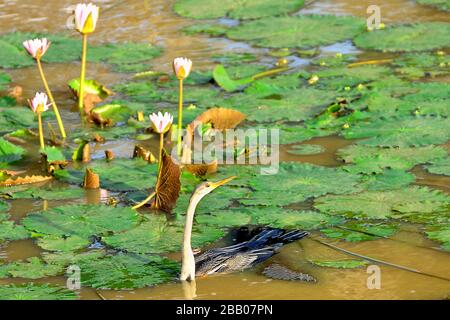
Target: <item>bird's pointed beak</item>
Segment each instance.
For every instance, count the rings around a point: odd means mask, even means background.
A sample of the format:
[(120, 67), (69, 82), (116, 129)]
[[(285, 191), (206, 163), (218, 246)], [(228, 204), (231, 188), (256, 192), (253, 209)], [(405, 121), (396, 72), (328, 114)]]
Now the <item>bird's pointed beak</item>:
[(216, 188), (225, 184), (231, 181), (236, 178), (238, 177), (236, 176), (231, 176), (233, 177), (229, 177), (225, 179), (221, 180), (217, 182), (211, 182), (210, 185), (211, 185), (213, 189), (217, 189)]

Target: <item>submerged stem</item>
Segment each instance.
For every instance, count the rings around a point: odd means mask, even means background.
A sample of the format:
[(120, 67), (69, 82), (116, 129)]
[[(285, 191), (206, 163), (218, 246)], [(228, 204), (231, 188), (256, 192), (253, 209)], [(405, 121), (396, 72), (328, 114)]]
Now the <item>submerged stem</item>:
[(82, 44), (82, 56), (81, 67), (80, 84), (79, 91), (78, 106), (80, 113), (80, 115), (83, 119), (84, 111), (83, 107), (84, 99), (84, 87), (86, 68), (87, 45), (87, 34), (83, 34), (82, 37), (83, 37)]
[(38, 117), (38, 127), (39, 133), (40, 147), (42, 151), (45, 147), (43, 131), (42, 120), (42, 113), (40, 112), (37, 113)]
[(50, 89), (43, 70), (42, 65), (40, 58), (36, 58), (37, 64), (40, 74), (42, 80), (48, 96), (53, 107), (54, 112), (57, 120), (59, 129), (62, 137), (64, 139), (66, 138), (66, 134), (60, 114), (58, 108), (51, 91)]
[(178, 124), (177, 131), (178, 129), (177, 144), (177, 153), (180, 157), (181, 155), (182, 147), (181, 143), (182, 133), (182, 123), (183, 103), (183, 79), (179, 79), (179, 99), (178, 118)]

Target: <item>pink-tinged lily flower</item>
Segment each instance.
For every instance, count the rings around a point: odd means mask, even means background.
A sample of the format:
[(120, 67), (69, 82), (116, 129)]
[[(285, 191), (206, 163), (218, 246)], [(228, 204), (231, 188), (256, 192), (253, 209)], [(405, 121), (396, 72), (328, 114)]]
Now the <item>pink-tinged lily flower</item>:
[(99, 7), (91, 3), (87, 4), (78, 4), (75, 9), (75, 22), (76, 30), (83, 34), (88, 34), (94, 32), (95, 30), (99, 15)]
[(174, 72), (178, 79), (182, 80), (188, 77), (191, 71), (192, 67), (192, 62), (190, 59), (179, 57), (180, 58), (175, 58), (173, 62), (173, 66)]
[(154, 113), (150, 115), (150, 119), (152, 122), (153, 129), (158, 133), (162, 134), (167, 132), (170, 128), (173, 122), (173, 116), (167, 112), (163, 115), (160, 111), (158, 114)]
[(51, 104), (48, 104), (48, 96), (44, 93), (37, 92), (34, 98), (28, 100), (29, 105), (33, 112), (37, 113), (41, 113), (48, 110), (49, 105)]
[(36, 59), (40, 59), (46, 52), (52, 43), (45, 38), (42, 39), (37, 39), (24, 41), (23, 44), (24, 47), (31, 56)]

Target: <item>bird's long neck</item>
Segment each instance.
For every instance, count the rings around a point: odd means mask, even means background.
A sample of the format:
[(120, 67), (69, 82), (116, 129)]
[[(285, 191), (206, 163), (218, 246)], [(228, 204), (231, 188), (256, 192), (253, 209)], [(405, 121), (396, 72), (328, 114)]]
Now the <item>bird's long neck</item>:
[(191, 244), (192, 231), (193, 225), (193, 221), (196, 208), (200, 200), (195, 197), (192, 197), (189, 204), (186, 216), (186, 220), (183, 239), (182, 256), (182, 267), (181, 280), (194, 280), (195, 276), (195, 263), (194, 256)]

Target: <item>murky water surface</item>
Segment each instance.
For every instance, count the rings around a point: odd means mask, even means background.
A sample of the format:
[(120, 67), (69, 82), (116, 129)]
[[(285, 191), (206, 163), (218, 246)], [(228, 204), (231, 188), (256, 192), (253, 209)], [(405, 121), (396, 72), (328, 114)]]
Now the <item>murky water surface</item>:
[[(195, 284), (184, 286), (178, 282), (131, 291), (99, 291), (105, 299), (351, 299), (445, 299), (450, 292), (450, 276), (450, 255), (439, 250), (437, 244), (423, 237), (419, 226), (404, 225), (393, 238), (359, 243), (351, 243), (322, 239), (339, 247), (360, 254), (412, 269), (419, 272), (406, 271), (400, 268), (378, 263), (382, 275), (381, 290), (368, 290), (366, 268), (346, 270), (314, 267), (308, 260), (346, 259), (352, 257), (318, 243), (319, 235), (313, 234), (310, 238), (284, 247), (280, 253), (256, 269), (240, 273), (198, 279)], [(197, 69), (210, 68), (213, 64), (210, 57), (214, 54), (235, 51), (255, 52), (264, 62), (274, 63), (276, 59), (267, 57), (266, 50), (253, 48), (246, 44), (223, 39), (211, 39), (205, 36), (185, 36), (179, 29), (194, 23), (171, 12), (174, 0), (120, 1), (103, 0), (101, 18), (98, 29), (90, 39), (94, 42), (127, 41), (147, 41), (165, 48), (164, 54), (153, 61), (154, 70), (171, 72), (170, 62), (176, 56), (189, 56)], [(0, 24), (2, 33), (13, 31), (41, 31), (55, 33), (72, 34), (69, 16), (74, 2), (66, 0), (9, 0), (0, 2)], [(368, 5), (375, 4), (381, 7), (382, 21), (386, 23), (437, 21), (450, 21), (450, 14), (406, 0), (320, 0), (312, 3), (298, 13), (318, 13), (349, 14), (365, 17)], [(67, 81), (78, 76), (79, 63), (45, 65), (46, 72), (55, 96), (63, 110), (64, 123), (77, 126), (79, 113), (71, 112), (74, 103), (66, 86)], [(320, 154), (307, 156), (295, 156), (286, 152), (288, 147), (282, 147), (281, 154), (282, 160), (307, 162), (325, 166), (337, 166), (343, 164), (334, 157), (336, 150), (352, 143), (338, 137), (327, 137), (310, 140), (306, 143), (323, 145), (326, 151)], [(264, 267), (274, 263), (282, 264), (294, 270), (310, 274), (317, 279), (317, 283), (292, 282), (268, 279), (260, 273)], [(39, 255), (43, 251), (31, 240), (9, 242), (0, 249), (0, 260), (14, 261)], [(61, 201), (19, 200), (12, 202), (11, 219), (18, 221), (30, 212), (61, 205)], [(24, 88), (24, 97), (29, 97), (42, 86), (35, 68), (11, 71), (14, 83)], [(417, 177), (416, 184), (429, 186), (449, 192), (449, 178), (430, 174), (419, 166), (411, 170)], [(94, 77), (102, 83), (113, 84), (127, 79), (130, 75), (113, 73), (104, 65), (90, 64), (88, 70), (88, 77)], [(94, 153), (100, 155), (106, 149), (112, 149), (117, 155), (130, 156), (134, 142), (126, 140), (95, 146)], [(359, 51), (349, 43), (342, 43), (324, 48), (325, 54), (336, 52), (358, 52), (362, 59), (386, 57), (383, 55)], [(87, 192), (85, 198), (75, 201), (81, 203), (97, 203), (101, 201), (100, 192)], [(83, 288), (80, 295), (84, 299), (100, 299), (98, 293), (88, 288)], [(37, 283), (48, 282), (64, 285), (65, 280), (62, 276), (33, 281)], [(24, 282), (20, 279), (0, 280), (0, 284)], [(299, 66), (308, 65), (304, 60), (293, 63)], [(32, 163), (36, 160), (29, 158), (27, 162)]]

